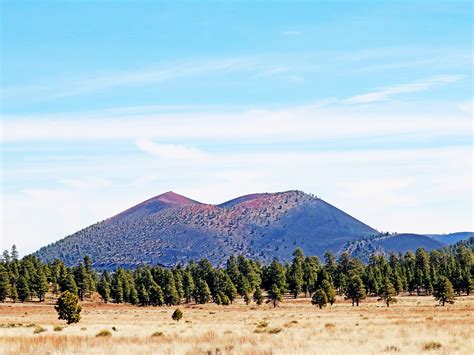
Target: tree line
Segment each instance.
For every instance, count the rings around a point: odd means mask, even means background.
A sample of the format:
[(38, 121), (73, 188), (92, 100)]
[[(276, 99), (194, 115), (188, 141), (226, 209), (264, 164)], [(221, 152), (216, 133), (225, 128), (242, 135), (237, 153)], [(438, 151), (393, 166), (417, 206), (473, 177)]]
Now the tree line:
[(323, 262), (316, 256), (305, 256), (302, 248), (296, 248), (291, 262), (283, 264), (276, 259), (266, 265), (241, 255), (237, 257), (231, 256), (224, 267), (213, 267), (209, 260), (205, 259), (172, 268), (144, 266), (131, 270), (118, 268), (112, 272), (94, 270), (92, 260), (87, 255), (78, 266), (68, 267), (60, 260), (46, 264), (32, 254), (19, 259), (16, 247), (3, 253), (0, 263), (0, 302), (7, 300), (24, 302), (34, 300), (43, 301), (48, 291), (56, 296), (66, 291), (84, 300), (97, 291), (104, 302), (123, 303), (144, 306), (176, 305), (193, 302), (200, 304), (211, 302), (221, 305), (228, 305), (241, 298), (247, 305), (253, 302), (259, 305), (266, 301), (276, 306), (285, 298), (312, 297), (312, 303), (321, 308), (335, 302), (337, 295), (344, 296), (357, 306), (368, 296), (377, 296), (389, 306), (400, 293), (434, 296), (442, 304), (453, 301), (455, 295), (469, 294), (473, 286), (473, 239), (451, 247), (427, 252), (423, 249), (401, 253), (392, 253), (388, 255), (372, 255), (366, 264), (346, 253), (336, 256), (331, 252), (325, 253)]

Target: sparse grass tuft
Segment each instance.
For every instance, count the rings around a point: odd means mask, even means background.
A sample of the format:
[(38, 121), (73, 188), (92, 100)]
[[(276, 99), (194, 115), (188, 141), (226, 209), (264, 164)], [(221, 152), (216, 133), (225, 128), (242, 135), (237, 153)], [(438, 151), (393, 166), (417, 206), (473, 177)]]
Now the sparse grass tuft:
[(96, 337), (111, 337), (112, 335), (112, 333), (108, 330), (101, 330), (100, 332), (96, 334)]
[(333, 323), (327, 323), (323, 326), (327, 329), (333, 329), (335, 328), (335, 324)]
[(441, 348), (442, 346), (442, 344), (438, 342), (434, 341), (429, 342), (424, 344), (423, 345), (422, 349), (426, 351), (436, 350)]

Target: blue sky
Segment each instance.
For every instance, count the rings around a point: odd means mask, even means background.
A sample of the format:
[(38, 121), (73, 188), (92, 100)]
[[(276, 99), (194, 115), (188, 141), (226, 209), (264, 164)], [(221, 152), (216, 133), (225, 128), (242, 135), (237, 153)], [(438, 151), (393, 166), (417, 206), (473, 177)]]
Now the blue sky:
[(381, 231), (429, 233), (474, 230), (472, 218), (473, 185), (472, 180), (472, 5), (467, 1), (249, 2), (55, 1), (47, 2), (1, 1), (1, 77), (2, 249), (16, 243), (24, 254), (169, 189), (204, 202), (217, 203), (245, 193), (298, 189), (314, 193)]

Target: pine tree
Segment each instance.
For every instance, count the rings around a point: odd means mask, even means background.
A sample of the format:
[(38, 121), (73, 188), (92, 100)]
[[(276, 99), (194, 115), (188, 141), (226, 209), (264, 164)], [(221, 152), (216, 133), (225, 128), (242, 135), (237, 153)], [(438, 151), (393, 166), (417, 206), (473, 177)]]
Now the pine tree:
[(162, 306), (164, 303), (164, 297), (163, 292), (161, 288), (158, 284), (154, 282), (148, 291), (149, 294), (150, 304), (154, 306)]
[(17, 288), (15, 283), (11, 283), (10, 294), (9, 296), (11, 300), (15, 303), (18, 299), (18, 295)]
[(122, 303), (124, 300), (124, 293), (122, 281), (119, 276), (118, 271), (113, 275), (112, 280), (110, 287), (111, 295), (114, 301), (114, 303)]
[(139, 303), (141, 306), (145, 306), (150, 304), (150, 300), (148, 291), (147, 290), (144, 285), (141, 285), (138, 290), (138, 295)]
[(453, 287), (451, 283), (448, 278), (444, 277), (441, 277), (438, 282), (434, 290), (433, 294), (436, 300), (440, 301), (438, 302), (443, 305), (444, 307), (446, 302), (447, 303), (453, 304), (454, 302), (454, 292)]
[(293, 295), (296, 300), (299, 293), (302, 292), (303, 288), (304, 281), (303, 277), (304, 275), (303, 270), (303, 266), (304, 254), (301, 248), (297, 248), (293, 253), (294, 258), (290, 268), (287, 275), (288, 288)]
[(229, 300), (230, 303), (233, 303), (238, 294), (237, 290), (230, 277), (226, 274), (225, 274), (224, 293)]
[(267, 269), (267, 274), (266, 278), (268, 279), (267, 284), (267, 290), (271, 290), (275, 285), (279, 290), (279, 294), (283, 294), (286, 290), (286, 279), (285, 270), (283, 266), (282, 266), (275, 258)]
[(130, 304), (135, 305), (139, 304), (139, 300), (138, 293), (134, 285), (135, 284), (131, 284), (130, 286), (129, 301)]
[(97, 275), (93, 268), (93, 264), (91, 258), (87, 255), (86, 255), (83, 260), (84, 266), (86, 270), (87, 276), (86, 282), (87, 284), (87, 291), (92, 292), (96, 291), (97, 277)]
[(195, 287), (193, 295), (195, 300), (197, 304), (203, 304), (209, 302), (209, 301), (211, 297), (211, 293), (208, 285), (207, 282), (201, 279), (198, 279), (196, 283), (196, 287)]
[(97, 290), (102, 299), (103, 299), (104, 303), (108, 303), (108, 302), (110, 298), (110, 287), (107, 275), (103, 274), (102, 275), (99, 282), (99, 283), (97, 287)]
[(358, 275), (354, 275), (349, 281), (347, 285), (346, 293), (347, 297), (351, 299), (352, 300), (352, 304), (354, 307), (354, 302), (358, 307), (359, 305), (360, 300), (365, 299), (366, 295), (366, 293), (364, 285), (361, 279)]
[(76, 295), (78, 294), (78, 289), (74, 278), (72, 274), (71, 273), (67, 273), (63, 287), (61, 287), (61, 291), (64, 292), (64, 291), (68, 291)]
[(430, 267), (429, 260), (429, 256), (423, 248), (416, 249), (415, 264), (415, 277), (416, 289), (419, 296), (423, 289), (426, 295), (431, 293), (432, 289)]
[(4, 302), (6, 298), (10, 296), (11, 290), (10, 292), (11, 287), (10, 282), (9, 275), (5, 267), (0, 263), (0, 302)]
[(314, 305), (318, 305), (320, 309), (326, 306), (328, 302), (328, 299), (326, 293), (321, 289), (317, 289), (312, 298), (312, 304)]
[(275, 307), (279, 304), (278, 303), (282, 301), (282, 294), (281, 287), (280, 289), (276, 283), (274, 284), (273, 284), (271, 288), (268, 292), (268, 302), (272, 302), (274, 307)]
[(16, 245), (14, 245), (16, 244), (12, 245), (11, 252), (11, 261), (14, 262), (19, 260), (19, 257)]
[(178, 293), (176, 289), (176, 287), (175, 280), (171, 271), (169, 270), (165, 270), (164, 274), (163, 287), (163, 291), (165, 303), (169, 306), (174, 305), (178, 305), (180, 301)]
[(30, 298), (30, 290), (27, 279), (22, 275), (19, 276), (17, 288), (18, 296), (19, 300), (23, 303), (26, 300)]
[(392, 303), (396, 302), (396, 300), (394, 297), (396, 293), (395, 289), (393, 285), (390, 281), (388, 277), (386, 277), (383, 282), (382, 284), (381, 291), (381, 295), (380, 295), (385, 302), (388, 308), (389, 307), (391, 302)]
[(194, 286), (194, 281), (191, 272), (188, 270), (184, 272), (183, 279), (183, 294), (187, 304), (188, 303), (189, 303), (192, 297), (195, 285)]
[(34, 292), (39, 299), (39, 301), (43, 301), (46, 294), (49, 288), (49, 285), (46, 277), (44, 273), (41, 268), (40, 268), (34, 276), (32, 282), (31, 290)]
[(264, 299), (261, 288), (259, 286), (255, 291), (253, 295), (253, 298), (257, 305), (261, 305), (262, 304)]
[(2, 255), (1, 261), (2, 261), (7, 265), (9, 264), (11, 260), (10, 255), (8, 250), (4, 250), (3, 254)]
[(319, 262), (317, 257), (306, 257), (302, 265), (303, 269), (303, 291), (306, 297), (308, 293), (315, 291), (315, 287), (317, 280), (318, 270), (318, 266)]

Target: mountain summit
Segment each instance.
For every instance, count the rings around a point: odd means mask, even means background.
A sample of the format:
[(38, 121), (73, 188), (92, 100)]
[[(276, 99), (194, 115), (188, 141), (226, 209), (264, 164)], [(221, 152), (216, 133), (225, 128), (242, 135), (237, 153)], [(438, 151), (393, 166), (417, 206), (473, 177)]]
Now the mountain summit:
[(59, 258), (69, 264), (77, 263), (86, 255), (91, 256), (98, 268), (130, 267), (139, 264), (159, 264), (169, 266), (205, 257), (215, 264), (223, 264), (229, 256), (241, 254), (264, 261), (268, 261), (276, 257), (282, 260), (289, 260), (294, 249), (298, 246), (303, 248), (308, 255), (322, 255), (328, 250), (338, 251), (349, 241), (378, 233), (377, 231), (319, 198), (299, 191), (290, 191), (275, 193), (261, 193), (242, 196), (218, 205), (204, 204), (170, 191), (147, 200), (111, 218), (88, 227), (55, 243), (40, 249), (35, 255), (47, 261)]
[(131, 215), (138, 216), (148, 215), (159, 211), (163, 209), (168, 208), (179, 207), (192, 204), (201, 204), (198, 202), (193, 200), (186, 197), (173, 192), (174, 191), (170, 191), (156, 196), (128, 209), (111, 218), (119, 221), (123, 217)]

